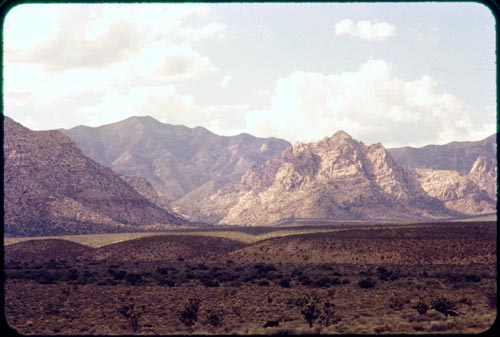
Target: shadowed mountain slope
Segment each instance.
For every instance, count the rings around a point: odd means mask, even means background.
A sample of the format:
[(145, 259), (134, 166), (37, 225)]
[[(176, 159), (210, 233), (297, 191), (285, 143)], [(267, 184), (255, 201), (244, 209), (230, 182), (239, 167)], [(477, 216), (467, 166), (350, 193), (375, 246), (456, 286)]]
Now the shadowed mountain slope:
[(388, 150), (396, 162), (402, 166), (408, 168), (416, 168), (442, 170), (452, 170), (464, 174), (469, 173), (473, 167), (478, 157), (484, 157), (486, 161), (494, 160), (496, 165), (497, 150), (496, 137), (496, 133), (480, 141), (453, 142), (443, 145), (429, 145), (419, 148), (410, 147), (392, 148)]

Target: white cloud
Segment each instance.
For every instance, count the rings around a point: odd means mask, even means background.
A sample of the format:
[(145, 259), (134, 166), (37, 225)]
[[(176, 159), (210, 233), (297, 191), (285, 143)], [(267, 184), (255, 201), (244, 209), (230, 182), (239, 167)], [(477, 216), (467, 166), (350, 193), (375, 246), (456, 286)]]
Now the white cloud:
[[(220, 37), (224, 30), (223, 26), (216, 24), (208, 24), (192, 31), (185, 21), (191, 18), (204, 21), (212, 12), (199, 4), (160, 4), (120, 5), (116, 4), (94, 5), (61, 4), (57, 5), (23, 5), (15, 7), (6, 17), (4, 43), (6, 49), (3, 73), (4, 77), (5, 113), (19, 121), (26, 121), (26, 126), (36, 129), (70, 127), (80, 124), (97, 125), (102, 122), (115, 121), (137, 113), (148, 101), (161, 93), (168, 96), (166, 104), (180, 109), (180, 101), (190, 101), (185, 96), (179, 95), (171, 84), (175, 81), (193, 79), (212, 74), (217, 71), (209, 59), (194, 49), (190, 41)], [(190, 39), (178, 44), (168, 40), (168, 34), (178, 31), (194, 33)]]
[(395, 34), (396, 27), (386, 22), (375, 22), (373, 23), (369, 20), (359, 21), (356, 23), (349, 19), (345, 19), (335, 24), (335, 35), (337, 36), (348, 35), (362, 39), (371, 41), (376, 40), (380, 41), (387, 40)]
[(187, 42), (180, 45), (167, 44), (160, 41), (155, 43), (149, 48), (128, 63), (131, 73), (136, 74), (153, 81), (173, 81), (190, 79), (217, 71), (217, 69), (207, 57), (201, 55), (193, 49), (191, 45)]
[[(133, 63), (149, 54), (170, 51), (170, 54), (158, 54), (159, 57), (170, 58), (191, 73), (185, 76), (174, 76), (174, 78), (192, 78), (192, 69), (204, 66), (208, 69), (213, 68), (207, 58), (200, 55), (191, 47), (191, 42), (217, 37), (224, 38), (225, 25), (213, 22), (197, 28), (185, 25), (185, 21), (192, 16), (203, 18), (210, 14), (210, 10), (202, 10), (206, 5), (194, 4), (131, 4), (79, 5), (24, 5), (16, 7), (6, 18), (6, 33), (4, 37), (6, 49), (6, 65), (17, 63), (41, 65), (45, 71), (55, 73), (78, 68), (104, 68), (122, 62)], [(41, 9), (50, 19), (48, 23), (43, 19), (39, 21), (37, 12)], [(174, 72), (178, 75), (179, 66), (175, 66), (166, 73)], [(159, 41), (164, 45), (163, 51), (158, 48)], [(176, 49), (175, 56), (171, 53)], [(164, 65), (169, 68), (169, 62)]]
[(495, 130), (494, 115), (491, 123), (475, 122), (473, 117), (476, 111), (449, 93), (437, 90), (437, 82), (427, 75), (413, 81), (405, 81), (395, 76), (390, 65), (381, 60), (369, 60), (356, 71), (329, 75), (296, 71), (277, 81), (273, 98), (268, 109), (248, 111), (245, 116), (247, 127), (250, 132), (260, 136), (276, 136), (295, 141), (311, 142), (333, 133), (338, 130), (344, 130), (356, 138), (368, 143), (382, 142), (386, 146), (412, 145), (417, 146), (432, 143), (444, 143), (456, 140), (463, 140), (490, 135)]
[[(203, 126), (216, 133), (226, 135), (232, 135), (243, 132), (245, 124), (243, 116), (250, 108), (244, 104), (199, 106), (192, 96), (179, 93), (174, 84), (150, 86), (145, 84), (132, 86), (127, 90), (123, 90), (111, 88), (102, 88), (84, 91), (75, 90), (75, 92), (67, 91), (57, 96), (46, 96), (41, 93), (24, 92), (20, 91), (5, 94), (5, 114), (26, 126), (32, 129), (38, 130), (60, 128), (69, 128), (79, 125), (97, 126), (116, 122), (132, 116), (150, 116), (164, 123), (184, 125), (190, 127)], [(82, 105), (83, 100), (86, 104)]]
[(204, 26), (195, 28), (191, 27), (181, 27), (177, 29), (172, 31), (168, 36), (168, 40), (178, 43), (182, 43), (186, 41), (193, 42), (215, 37), (221, 39), (226, 39), (225, 31), (227, 26), (223, 24), (214, 22)]
[(227, 75), (223, 77), (220, 83), (220, 87), (223, 88), (227, 86), (231, 81), (232, 80), (232, 76), (228, 75)]

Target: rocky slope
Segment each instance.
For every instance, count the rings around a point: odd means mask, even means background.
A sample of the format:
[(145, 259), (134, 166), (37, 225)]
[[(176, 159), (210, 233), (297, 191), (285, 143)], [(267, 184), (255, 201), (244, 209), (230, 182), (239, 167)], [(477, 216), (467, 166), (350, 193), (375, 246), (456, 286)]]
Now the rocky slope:
[(487, 161), (494, 160), (496, 165), (497, 152), (496, 133), (480, 141), (460, 142), (453, 142), (443, 145), (430, 145), (419, 148), (406, 147), (387, 149), (397, 163), (406, 168), (417, 168), (441, 170), (450, 170), (459, 172), (461, 174), (466, 174), (470, 172), (478, 158), (483, 157)]
[(103, 166), (85, 156), (71, 139), (58, 131), (31, 131), (5, 116), (4, 123), (4, 229), (5, 235), (43, 235), (131, 230), (140, 226), (180, 225), (186, 222), (152, 203), (142, 196), (110, 169)]
[(123, 175), (144, 177), (148, 180), (161, 196), (173, 201), (206, 184), (219, 186), (230, 181), (237, 181), (245, 171), (254, 165), (266, 161), (291, 145), (287, 141), (272, 138), (262, 139), (245, 134), (229, 137), (218, 136), (201, 127), (191, 128), (160, 123), (151, 117), (132, 117), (120, 122), (95, 128), (82, 126), (61, 131), (74, 140), (87, 156)]
[[(378, 144), (367, 146), (353, 139), (346, 133), (341, 131), (316, 143), (306, 144), (297, 144), (292, 148), (286, 149), (278, 156), (252, 168), (244, 174), (239, 182), (227, 184), (207, 199), (203, 198), (183, 200), (184, 211), (193, 219), (209, 219), (218, 223), (261, 225), (270, 224), (285, 218), (379, 219), (423, 219), (460, 216), (458, 212), (447, 208), (443, 201), (427, 194), (413, 174), (404, 169), (396, 163), (382, 145)], [(186, 206), (191, 204), (191, 210)]]
[(482, 140), (475, 142), (454, 142), (443, 145), (431, 145), (420, 148), (403, 147), (388, 150), (396, 161), (404, 167), (414, 172), (417, 179), (426, 193), (431, 196), (443, 201), (447, 207), (469, 215), (491, 213), (496, 212), (497, 168), (497, 154), (496, 133)]
[(168, 210), (173, 212), (169, 201), (166, 197), (160, 196), (154, 188), (145, 178), (134, 176), (129, 176), (119, 175), (124, 180), (141, 195), (152, 203), (157, 205), (164, 209)]
[[(488, 191), (475, 182), (468, 175), (460, 175), (457, 171), (445, 170), (415, 169), (415, 174), (417, 179), (421, 185), (423, 190), (430, 196), (442, 201), (447, 208), (465, 214), (470, 215), (494, 213), (496, 210), (496, 200), (489, 195)], [(495, 187), (494, 183), (490, 186)], [(484, 180), (481, 176), (480, 180)]]

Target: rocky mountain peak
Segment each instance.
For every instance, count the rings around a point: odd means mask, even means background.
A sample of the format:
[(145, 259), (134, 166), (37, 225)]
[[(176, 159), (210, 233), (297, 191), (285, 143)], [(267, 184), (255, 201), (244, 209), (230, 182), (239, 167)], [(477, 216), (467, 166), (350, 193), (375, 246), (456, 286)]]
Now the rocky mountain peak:
[(347, 133), (347, 132), (340, 130), (336, 132), (329, 138), (333, 141), (341, 142), (350, 141), (354, 139)]

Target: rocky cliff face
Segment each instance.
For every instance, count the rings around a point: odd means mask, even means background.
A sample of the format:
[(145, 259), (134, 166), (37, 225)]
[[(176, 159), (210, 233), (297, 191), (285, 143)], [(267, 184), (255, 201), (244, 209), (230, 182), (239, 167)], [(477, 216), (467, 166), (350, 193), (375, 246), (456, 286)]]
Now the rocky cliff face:
[(474, 182), (478, 187), (487, 192), (488, 196), (492, 199), (496, 201), (497, 199), (497, 161), (495, 157), (478, 156), (476, 160), (473, 164), (471, 170), (469, 171), (468, 178)]
[(89, 233), (126, 230), (145, 225), (176, 224), (184, 224), (184, 221), (148, 201), (111, 170), (84, 156), (72, 140), (58, 131), (32, 131), (6, 117), (4, 121), (4, 224), (4, 230), (6, 235), (44, 235), (78, 233)]
[(462, 175), (455, 171), (445, 170), (415, 169), (417, 179), (421, 185), (423, 190), (430, 196), (442, 201), (447, 208), (467, 215), (471, 215), (492, 213), (496, 211), (496, 201), (490, 197), (487, 191), (473, 181), (470, 177)]
[(456, 216), (460, 214), (454, 210), (447, 208), (443, 201), (426, 193), (415, 176), (398, 165), (381, 144), (367, 146), (355, 140), (344, 132), (338, 132), (332, 136), (311, 144), (297, 144), (291, 148), (285, 150), (278, 156), (247, 171), (238, 183), (226, 184), (206, 200), (191, 200), (198, 213), (187, 214), (194, 218), (208, 217), (221, 223), (234, 224), (270, 224), (285, 218), (379, 219), (425, 219)]
[(238, 181), (243, 173), (253, 165), (266, 161), (291, 145), (287, 141), (272, 138), (262, 139), (245, 134), (229, 137), (218, 136), (201, 127), (193, 128), (163, 124), (150, 117), (132, 117), (120, 122), (95, 128), (82, 126), (62, 131), (77, 143), (85, 155), (123, 175), (132, 176), (139, 176), (147, 179), (160, 195), (171, 201), (178, 199), (206, 184), (220, 185), (229, 181)]
[(428, 195), (444, 202), (446, 207), (468, 215), (491, 213), (496, 212), (497, 168), (497, 154), (496, 133), (482, 140), (475, 142), (454, 142), (443, 145), (431, 145), (420, 148), (407, 147), (388, 150), (399, 164), (415, 174), (417, 180)]

